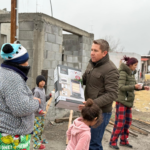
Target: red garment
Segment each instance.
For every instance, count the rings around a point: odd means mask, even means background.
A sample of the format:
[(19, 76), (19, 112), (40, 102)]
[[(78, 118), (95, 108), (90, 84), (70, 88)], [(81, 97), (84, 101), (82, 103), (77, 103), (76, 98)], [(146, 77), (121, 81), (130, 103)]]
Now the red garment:
[(129, 128), (132, 122), (132, 113), (131, 108), (125, 106), (118, 102), (116, 102), (116, 108), (115, 123), (114, 127), (110, 141), (110, 145), (115, 146), (117, 145), (117, 140), (118, 142), (119, 135), (121, 135), (120, 139), (120, 143), (124, 145), (129, 144), (128, 140), (127, 139), (129, 135)]
[(89, 150), (89, 146), (91, 137), (90, 129), (89, 126), (88, 126), (81, 120), (84, 120), (80, 117), (81, 118), (77, 118), (70, 127), (67, 132), (67, 135), (69, 142), (67, 147), (66, 150)]

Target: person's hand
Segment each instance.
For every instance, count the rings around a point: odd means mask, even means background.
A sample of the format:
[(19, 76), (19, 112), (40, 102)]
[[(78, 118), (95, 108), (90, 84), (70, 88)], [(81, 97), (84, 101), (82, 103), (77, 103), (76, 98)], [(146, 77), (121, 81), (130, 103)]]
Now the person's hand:
[(140, 84), (136, 84), (135, 87), (135, 89), (142, 89), (141, 85)]
[(85, 106), (86, 100), (85, 102), (84, 100), (83, 105), (79, 105), (78, 108), (80, 112)]
[(148, 86), (144, 86), (144, 89), (148, 91), (149, 89), (150, 91), (150, 87)]
[(39, 101), (39, 103), (41, 103), (41, 100), (39, 98), (35, 97), (33, 98)]
[(45, 113), (47, 112), (42, 110), (38, 113), (44, 115), (47, 114)]

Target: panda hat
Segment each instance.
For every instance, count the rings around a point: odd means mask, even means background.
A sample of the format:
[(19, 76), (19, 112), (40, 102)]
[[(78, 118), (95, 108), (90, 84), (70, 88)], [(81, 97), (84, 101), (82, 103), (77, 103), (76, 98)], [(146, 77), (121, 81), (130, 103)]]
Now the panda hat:
[(1, 50), (1, 59), (2, 57), (5, 61), (14, 62), (12, 63), (22, 64), (26, 62), (29, 58), (29, 56), (27, 50), (20, 44), (13, 44), (5, 43), (7, 44), (3, 44)]

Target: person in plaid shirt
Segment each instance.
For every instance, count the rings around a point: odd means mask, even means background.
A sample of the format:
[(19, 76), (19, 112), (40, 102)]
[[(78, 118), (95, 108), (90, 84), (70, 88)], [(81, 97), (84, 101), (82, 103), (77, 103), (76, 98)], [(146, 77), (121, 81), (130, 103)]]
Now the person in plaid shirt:
[(141, 89), (149, 90), (149, 87), (147, 86), (141, 86), (140, 84), (136, 84), (135, 76), (136, 72), (136, 69), (138, 64), (138, 60), (135, 58), (130, 58), (125, 56), (123, 59), (126, 63), (127, 64), (122, 63), (120, 66), (119, 73), (120, 73), (119, 82), (119, 88), (118, 97), (116, 101), (116, 110), (115, 123), (110, 141), (109, 146), (114, 149), (119, 149), (119, 146), (118, 148), (117, 143), (119, 135), (120, 135), (120, 146), (125, 146), (131, 148), (132, 148), (132, 144), (131, 146), (128, 141), (129, 132), (129, 128), (132, 122), (132, 111), (131, 111), (133, 104), (135, 95), (134, 94), (134, 90), (143, 90)]

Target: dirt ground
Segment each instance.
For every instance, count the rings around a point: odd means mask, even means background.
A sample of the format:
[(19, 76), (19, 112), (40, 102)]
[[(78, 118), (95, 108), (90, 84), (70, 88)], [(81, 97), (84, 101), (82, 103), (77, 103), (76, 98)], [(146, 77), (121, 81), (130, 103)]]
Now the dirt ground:
[[(150, 91), (141, 91), (143, 92), (138, 92), (134, 93), (136, 94), (135, 100), (134, 107), (132, 110), (133, 118), (133, 122), (131, 123), (150, 132)], [(46, 149), (44, 150), (65, 150), (66, 146), (66, 133), (68, 125), (68, 122), (57, 124), (52, 125), (50, 122), (46, 122), (46, 125), (44, 130), (43, 137), (47, 139), (49, 143), (49, 144), (46, 145)], [(139, 133), (133, 132), (139, 136), (137, 137), (135, 137), (131, 135), (129, 137), (129, 141), (132, 146), (133, 144), (133, 150), (150, 150), (150, 134), (147, 136), (143, 135)], [(103, 150), (113, 150), (108, 146), (111, 135), (111, 133), (107, 131), (105, 131), (105, 132), (102, 143), (103, 145)], [(106, 129), (110, 131), (112, 131), (113, 127), (112, 125), (108, 125)], [(115, 104), (112, 106), (114, 106), (112, 116), (113, 119), (115, 116)], [(120, 148), (120, 150), (128, 150), (129, 148), (122, 147), (118, 145)], [(142, 123), (136, 120), (141, 120), (148, 123)], [(33, 150), (32, 145), (31, 143), (31, 147), (30, 150)]]

